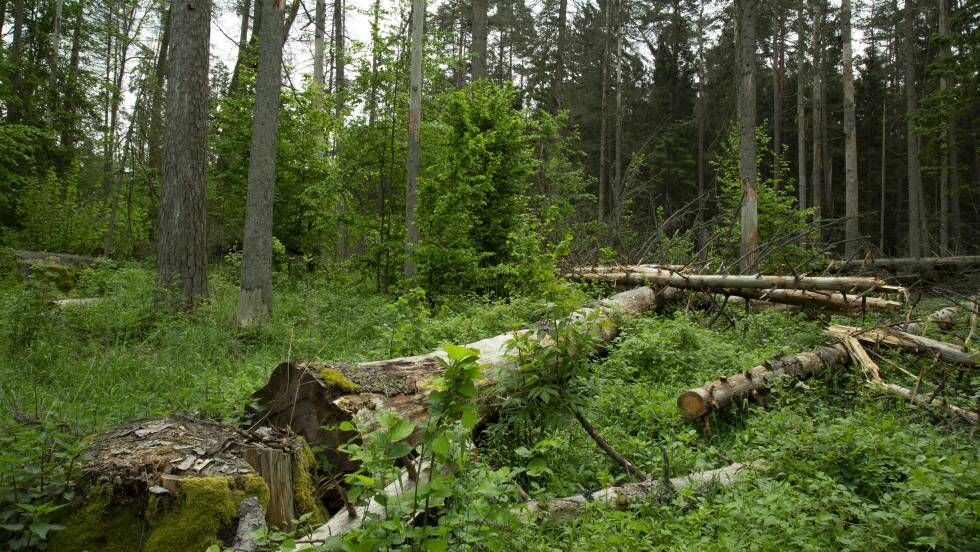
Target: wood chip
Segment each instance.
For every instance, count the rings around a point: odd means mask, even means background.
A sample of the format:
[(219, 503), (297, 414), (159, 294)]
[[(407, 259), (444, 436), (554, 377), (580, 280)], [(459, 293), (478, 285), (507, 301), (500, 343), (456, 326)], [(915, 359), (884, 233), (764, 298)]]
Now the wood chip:
[(170, 492), (169, 490), (161, 486), (157, 485), (153, 485), (148, 488), (148, 491), (153, 494), (160, 495), (165, 494), (169, 494)]
[(177, 469), (181, 471), (186, 471), (190, 469), (194, 465), (198, 458), (192, 454), (184, 458), (184, 460), (177, 465)]

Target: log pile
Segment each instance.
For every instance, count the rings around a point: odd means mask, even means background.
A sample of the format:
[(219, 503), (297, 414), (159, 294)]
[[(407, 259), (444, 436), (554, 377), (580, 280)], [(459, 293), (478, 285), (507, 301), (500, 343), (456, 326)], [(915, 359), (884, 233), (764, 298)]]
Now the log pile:
[(742, 302), (758, 301), (847, 314), (863, 312), (868, 309), (883, 310), (896, 310), (902, 307), (901, 302), (871, 295), (878, 294), (905, 296), (908, 291), (903, 287), (891, 285), (882, 279), (871, 277), (831, 277), (701, 274), (690, 273), (649, 265), (633, 265), (620, 267), (599, 267), (573, 271), (562, 275), (566, 279), (583, 282), (602, 282), (622, 287), (649, 285), (667, 289), (674, 288), (692, 291), (704, 295), (698, 298), (702, 302), (718, 303), (716, 297), (740, 297)]

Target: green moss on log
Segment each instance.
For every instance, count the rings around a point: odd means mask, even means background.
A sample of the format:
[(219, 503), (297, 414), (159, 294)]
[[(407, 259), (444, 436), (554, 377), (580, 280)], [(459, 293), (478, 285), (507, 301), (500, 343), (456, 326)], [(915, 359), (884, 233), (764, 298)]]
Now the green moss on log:
[(327, 385), (331, 386), (340, 391), (348, 393), (356, 393), (360, 391), (361, 387), (355, 383), (337, 369), (326, 367), (320, 370), (320, 377)]
[(316, 459), (311, 449), (305, 443), (294, 457), (292, 469), (294, 481), (294, 500), (297, 511), (302, 514), (310, 513), (309, 522), (315, 526), (326, 522), (326, 514), (321, 503), (316, 494), (313, 474), (316, 467)]
[(140, 551), (144, 552), (201, 551), (213, 544), (222, 545), (219, 535), (234, 529), (238, 506), (246, 497), (256, 496), (265, 508), (269, 500), (269, 488), (260, 476), (253, 474), (239, 478), (223, 476), (185, 478), (181, 480), (177, 496), (150, 497), (144, 509), (137, 504), (114, 506), (105, 491), (99, 491), (65, 520), (65, 529), (53, 535), (50, 549), (56, 552), (81, 552), (85, 551), (124, 552)]

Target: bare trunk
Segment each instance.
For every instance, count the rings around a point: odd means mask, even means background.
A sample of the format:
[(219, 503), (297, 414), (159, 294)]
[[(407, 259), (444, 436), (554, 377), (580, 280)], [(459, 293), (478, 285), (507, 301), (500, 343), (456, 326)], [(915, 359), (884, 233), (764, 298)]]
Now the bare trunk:
[(407, 279), (416, 275), (416, 266), (413, 258), (414, 247), (419, 241), (418, 227), (416, 221), (416, 204), (417, 184), (420, 168), (420, 134), (422, 99), (421, 95), (422, 75), (422, 47), (425, 17), (425, 0), (412, 0), (410, 81), (409, 86), (409, 99), (406, 202), (405, 221), (407, 240), (405, 254), (404, 272)]
[(928, 252), (925, 236), (922, 235), (922, 220), (924, 216), (922, 212), (922, 181), (919, 157), (919, 137), (915, 132), (912, 117), (917, 108), (917, 94), (915, 80), (915, 34), (914, 23), (916, 6), (913, 0), (906, 0), (904, 11), (904, 54), (906, 106), (907, 152), (908, 180), (908, 248), (910, 257), (921, 257)]
[(623, 34), (624, 30), (623, 21), (624, 16), (623, 9), (624, 0), (617, 0), (616, 27), (616, 83), (614, 145), (614, 181), (611, 187), (609, 216), (610, 222), (614, 225), (618, 224), (619, 203), (623, 188), (623, 97), (622, 93), (623, 83), (622, 61), (623, 53)]
[(487, 52), (488, 30), (487, 12), (488, 10), (488, 0), (472, 0), (472, 39), (471, 46), (472, 80), (476, 81), (487, 77)]
[(13, 9), (14, 23), (10, 51), (10, 63), (12, 67), (10, 82), (11, 90), (10, 101), (7, 106), (7, 123), (16, 123), (20, 121), (21, 115), (21, 91), (23, 80), (23, 76), (20, 70), (21, 59), (23, 54), (24, 44), (23, 34), (25, 14), (24, 0), (14, 0)]
[(601, 223), (605, 221), (609, 199), (608, 149), (608, 107), (609, 63), (610, 37), (611, 31), (610, 20), (611, 3), (615, 0), (604, 0), (602, 7), (604, 20), (603, 27), (603, 44), (601, 64), (600, 119), (599, 164), (598, 216), (597, 220)]
[(159, 49), (155, 71), (155, 80), (151, 94), (150, 117), (150, 126), (148, 139), (149, 153), (149, 166), (158, 171), (162, 171), (162, 146), (163, 128), (164, 90), (168, 66), (168, 60), (167, 55), (170, 42), (171, 30), (169, 10), (164, 10), (161, 14), (161, 33)]
[(740, 268), (743, 273), (754, 273), (759, 271), (758, 246), (759, 239), (758, 230), (757, 152), (755, 132), (756, 118), (755, 59), (755, 32), (756, 0), (737, 0), (736, 7), (738, 16), (740, 81), (738, 91), (738, 113), (740, 133), (740, 156), (739, 169), (742, 193), (741, 210), (741, 227)]
[(887, 328), (875, 328), (865, 329), (834, 324), (828, 327), (823, 334), (834, 337), (849, 335), (866, 343), (900, 349), (927, 357), (938, 357), (947, 362), (968, 367), (976, 367), (978, 363), (977, 355), (950, 343), (912, 334), (898, 330)]
[(796, 96), (797, 139), (798, 187), (798, 209), (803, 210), (809, 207), (806, 156), (806, 122), (805, 99), (805, 51), (803, 37), (805, 26), (805, 10), (801, 7), (798, 12), (797, 39), (796, 54), (797, 60), (797, 87)]
[(206, 202), (207, 176), (207, 132), (209, 85), (209, 46), (211, 3), (207, 0), (188, 0), (174, 3), (170, 15), (175, 35), (170, 45), (167, 87), (166, 118), (157, 255), (158, 282), (163, 286), (180, 288), (185, 306), (207, 295)]
[[(948, 125), (941, 145), (940, 168), (940, 211), (939, 215), (940, 231), (940, 254), (948, 254), (950, 250), (950, 240), (949, 225), (950, 203), (949, 174), (952, 125)], [(945, 40), (949, 35), (948, 9), (946, 0), (939, 0), (938, 10), (939, 14), (939, 34)], [(939, 83), (940, 93), (945, 93), (949, 87), (949, 80), (945, 72), (941, 74)], [(948, 47), (943, 45), (939, 53), (941, 63), (947, 59), (949, 54)]]
[(339, 118), (343, 112), (345, 104), (346, 78), (345, 76), (346, 58), (345, 35), (346, 30), (345, 19), (344, 0), (334, 0), (334, 22), (335, 90), (336, 103), (335, 112)]
[(81, 31), (84, 24), (84, 2), (80, 1), (75, 7), (76, 11), (72, 39), (72, 48), (67, 81), (67, 88), (66, 93), (70, 95), (70, 99), (65, 102), (64, 110), (68, 121), (63, 128), (61, 136), (61, 142), (63, 146), (70, 155), (74, 153), (74, 145), (76, 140), (77, 124), (75, 120), (75, 115), (78, 108), (77, 104), (78, 92), (78, 80), (82, 38)]
[(928, 408), (944, 411), (975, 425), (978, 421), (978, 416), (977, 412), (967, 410), (948, 403), (940, 399), (929, 399), (923, 393), (919, 393), (897, 385), (882, 382), (878, 382), (873, 385), (887, 394), (916, 404)]
[(845, 256), (851, 258), (857, 256), (863, 247), (859, 221), (859, 195), (857, 165), (857, 149), (854, 88), (851, 46), (851, 0), (843, 0), (841, 17), (843, 48), (843, 76), (844, 118), (843, 123), (845, 138), (845, 183), (846, 187)]
[(278, 125), (281, 85), (283, 12), (279, 0), (255, 0), (262, 5), (261, 25), (259, 29), (259, 56), (255, 88), (255, 107), (253, 116), (248, 175), (248, 187), (240, 291), (236, 319), (237, 325), (246, 326), (263, 322), (272, 316), (272, 250), (273, 212), (276, 172), (276, 158), (278, 147)]
[[(811, 181), (812, 193), (812, 205), (818, 225), (822, 215), (823, 202), (824, 156), (823, 148), (824, 144), (821, 121), (824, 120), (823, 87), (823, 71), (822, 54), (823, 46), (824, 0), (811, 0), (811, 8), (813, 16), (812, 62), (812, 96), (813, 108), (812, 121), (813, 149)], [(820, 231), (818, 226), (815, 230), (817, 241), (820, 241)]]
[(314, 20), (314, 35), (313, 82), (319, 86), (322, 93), (325, 81), (324, 73), (325, 41), (326, 7), (326, 0), (316, 0)]
[(783, 109), (785, 53), (785, 41), (786, 29), (784, 13), (780, 10), (777, 16), (776, 29), (773, 35), (773, 118), (772, 122), (773, 128), (773, 180), (777, 188), (782, 187), (783, 122)]
[(568, 0), (559, 0), (559, 8), (556, 53), (556, 65), (553, 78), (552, 91), (552, 113), (555, 114), (563, 108), (563, 102), (562, 89), (565, 76), (565, 54), (567, 27)]
[(696, 240), (696, 246), (698, 253), (699, 261), (703, 262), (707, 255), (708, 232), (704, 222), (706, 201), (705, 170), (705, 128), (706, 124), (705, 105), (704, 33), (704, 9), (703, 4), (699, 10), (697, 29), (698, 45), (697, 69), (698, 79), (696, 105), (695, 104), (697, 131), (697, 179), (698, 205), (695, 224)]
[(632, 280), (656, 286), (670, 286), (684, 289), (741, 288), (767, 290), (772, 289), (825, 290), (859, 293), (874, 290), (879, 290), (894, 293), (904, 291), (903, 288), (890, 285), (884, 280), (873, 277), (833, 277), (756, 275), (697, 274), (632, 265), (593, 270), (585, 270), (574, 273), (562, 274), (563, 278), (578, 281), (612, 282)]
[(60, 39), (63, 8), (64, 0), (55, 0), (55, 11), (53, 17), (52, 28), (50, 38), (49, 79), (49, 85), (52, 97), (46, 115), (47, 123), (49, 126), (53, 125), (54, 113), (57, 107), (58, 90), (57, 83), (59, 79), (58, 69), (58, 59), (60, 48)]
[(850, 357), (845, 347), (839, 344), (831, 347), (821, 347), (811, 352), (806, 352), (795, 355), (788, 355), (769, 361), (740, 373), (736, 373), (707, 383), (702, 387), (689, 390), (681, 394), (677, 399), (676, 404), (686, 418), (695, 419), (703, 417), (713, 411), (722, 410), (740, 404), (743, 399), (752, 399), (765, 392), (776, 377), (787, 375), (802, 379), (818, 375), (829, 369), (841, 367), (849, 363)]
[(881, 142), (881, 153), (880, 166), (881, 178), (879, 200), (880, 200), (879, 211), (879, 253), (884, 255), (885, 249), (886, 222), (887, 162), (887, 98), (883, 97), (882, 101)]

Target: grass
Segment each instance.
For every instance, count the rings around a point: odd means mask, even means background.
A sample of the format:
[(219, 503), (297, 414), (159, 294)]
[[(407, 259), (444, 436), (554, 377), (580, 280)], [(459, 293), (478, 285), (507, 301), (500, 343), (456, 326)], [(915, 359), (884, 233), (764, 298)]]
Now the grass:
[[(587, 416), (612, 445), (650, 474), (676, 476), (737, 461), (764, 459), (768, 468), (737, 486), (702, 497), (676, 496), (665, 504), (651, 500), (627, 511), (593, 508), (573, 522), (522, 526), (506, 536), (516, 550), (591, 550), (980, 549), (980, 480), (977, 476), (980, 454), (971, 431), (955, 420), (883, 398), (865, 386), (859, 370), (836, 372), (805, 382), (781, 381), (762, 407), (745, 405), (711, 417), (709, 433), (681, 418), (674, 402), (681, 391), (754, 365), (781, 352), (798, 352), (826, 342), (819, 334), (824, 322), (779, 313), (733, 314), (734, 327), (696, 313), (679, 312), (631, 319), (605, 357), (594, 362)], [(153, 308), (153, 271), (145, 265), (122, 263), (100, 265), (83, 272), (72, 296), (105, 298), (93, 307), (51, 310), (45, 302), (57, 292), (41, 283), (7, 279), (0, 288), (0, 431), (9, 430), (11, 450), (0, 452), (0, 468), (26, 471), (42, 460), (28, 454), (35, 443), (71, 441), (125, 420), (186, 409), (221, 419), (234, 419), (277, 363), (289, 358), (354, 361), (421, 353), (447, 342), (467, 343), (576, 307), (586, 295), (574, 292), (556, 306), (538, 298), (496, 302), (470, 297), (448, 299), (436, 307), (422, 296), (408, 294), (400, 299), (379, 295), (354, 278), (277, 274), (274, 319), (258, 329), (241, 330), (232, 323), (237, 296), (237, 268), (226, 264), (211, 267), (211, 300), (192, 314), (165, 314)], [(550, 469), (518, 477), (523, 487), (536, 497), (565, 496), (626, 480), (624, 475), (574, 423), (533, 443), (489, 442), (484, 457), (517, 463), (541, 460)], [(973, 405), (980, 382), (976, 374), (887, 351), (888, 361), (916, 374), (925, 367), (926, 390), (947, 378), (946, 396), (966, 407)], [(883, 361), (882, 371), (887, 380), (912, 388), (915, 381)], [(510, 451), (525, 444), (533, 457), (516, 459)], [(54, 425), (67, 435), (24, 429)], [(0, 472), (0, 484), (17, 476)]]

